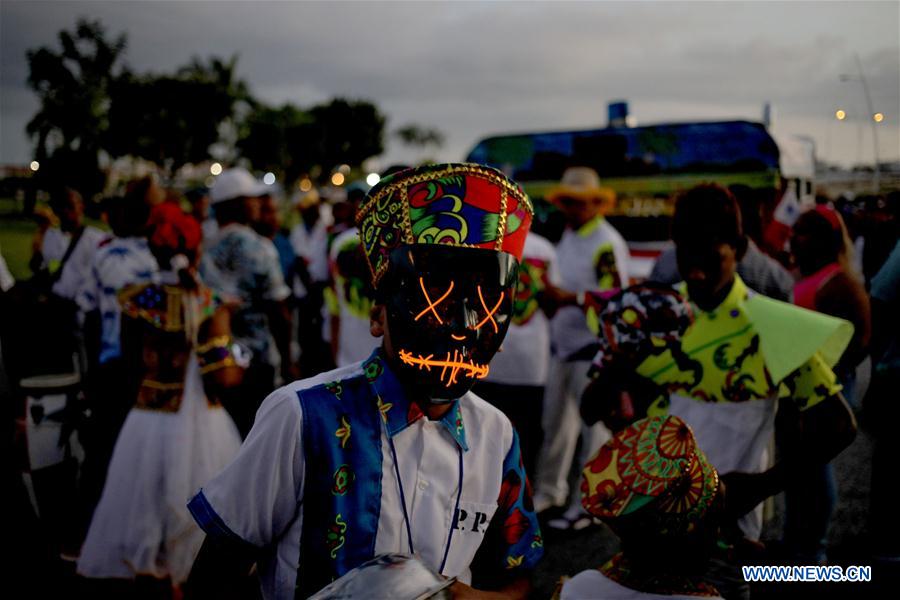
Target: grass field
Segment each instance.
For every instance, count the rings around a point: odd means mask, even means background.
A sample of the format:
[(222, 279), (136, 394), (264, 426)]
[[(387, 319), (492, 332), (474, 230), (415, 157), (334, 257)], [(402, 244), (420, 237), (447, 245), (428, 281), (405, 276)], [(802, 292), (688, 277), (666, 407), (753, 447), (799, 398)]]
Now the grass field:
[(37, 225), (32, 219), (24, 217), (18, 213), (19, 208), (13, 198), (0, 198), (0, 250), (12, 274), (17, 280), (30, 278), (31, 274), (28, 264), (31, 254), (31, 241)]
[[(12, 274), (17, 281), (30, 278), (32, 274), (28, 264), (32, 254), (31, 247), (32, 239), (37, 228), (37, 224), (31, 217), (27, 217), (21, 214), (21, 206), (13, 198), (4, 197), (0, 199), (0, 250)], [(105, 230), (109, 229), (106, 224), (98, 220), (86, 218), (85, 223)]]

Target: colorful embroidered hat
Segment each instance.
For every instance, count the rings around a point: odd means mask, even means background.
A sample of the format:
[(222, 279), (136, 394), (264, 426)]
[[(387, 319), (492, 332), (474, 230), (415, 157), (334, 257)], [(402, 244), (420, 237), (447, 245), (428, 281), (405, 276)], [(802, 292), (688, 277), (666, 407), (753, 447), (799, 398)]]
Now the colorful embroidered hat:
[(696, 443), (690, 427), (676, 416), (644, 418), (618, 433), (600, 449), (596, 456), (589, 461), (582, 473), (582, 504), (589, 513), (603, 520), (613, 520), (637, 514), (635, 518), (651, 526), (659, 533), (677, 535), (691, 532), (713, 504), (718, 488), (718, 475)]
[(489, 249), (506, 252), (521, 260), (524, 243), (533, 215), (532, 205), (520, 186), (495, 169), (481, 165), (460, 163), (431, 165), (404, 170), (383, 179), (370, 190), (357, 213), (356, 219), (366, 257), (375, 287), (388, 268), (390, 253), (401, 244), (434, 244)]
[(647, 282), (612, 292), (591, 292), (585, 296), (585, 309), (588, 326), (598, 336), (599, 350), (593, 362), (595, 367), (603, 369), (616, 355), (625, 355), (638, 364), (649, 355), (664, 351), (668, 345), (678, 341), (695, 319), (689, 302), (672, 287), (652, 282)]

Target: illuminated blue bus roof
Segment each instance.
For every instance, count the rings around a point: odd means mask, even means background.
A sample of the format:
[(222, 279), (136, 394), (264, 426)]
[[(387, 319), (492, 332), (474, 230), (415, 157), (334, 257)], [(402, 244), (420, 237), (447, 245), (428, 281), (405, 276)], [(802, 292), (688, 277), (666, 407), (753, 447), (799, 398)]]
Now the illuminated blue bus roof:
[(634, 127), (501, 135), (484, 138), (469, 154), (466, 160), (498, 167), (520, 182), (558, 180), (567, 166), (579, 165), (593, 167), (602, 178), (620, 178), (701, 173), (726, 173), (777, 172), (779, 164), (778, 146), (762, 124), (744, 121), (663, 124)]

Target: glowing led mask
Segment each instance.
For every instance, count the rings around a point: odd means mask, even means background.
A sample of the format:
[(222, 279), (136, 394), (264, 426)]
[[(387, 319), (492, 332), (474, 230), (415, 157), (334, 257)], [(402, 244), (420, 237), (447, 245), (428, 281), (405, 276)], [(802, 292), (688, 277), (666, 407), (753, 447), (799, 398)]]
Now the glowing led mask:
[(462, 395), (478, 380), (488, 376), (490, 361), (502, 343), (509, 325), (517, 276), (517, 260), (508, 253), (474, 248), (427, 245), (409, 245), (396, 249), (391, 257), (390, 284), (383, 286), (388, 313), (388, 328), (391, 347), (399, 359), (405, 378), (421, 388), (427, 388), (428, 395), (437, 401), (454, 399)]

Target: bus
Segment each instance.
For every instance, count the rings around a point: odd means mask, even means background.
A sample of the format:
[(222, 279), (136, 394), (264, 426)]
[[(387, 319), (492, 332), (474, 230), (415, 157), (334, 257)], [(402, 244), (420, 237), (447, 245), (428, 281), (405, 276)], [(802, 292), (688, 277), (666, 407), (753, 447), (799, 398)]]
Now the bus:
[(668, 245), (670, 222), (676, 194), (700, 183), (717, 183), (727, 187), (739, 185), (775, 194), (780, 185), (779, 146), (763, 124), (749, 121), (728, 121), (671, 123), (629, 127), (623, 121), (613, 126), (599, 129), (495, 135), (479, 141), (467, 156), (467, 161), (490, 165), (499, 169), (522, 185), (535, 205), (534, 230), (555, 242), (563, 230), (560, 214), (543, 198), (559, 181), (565, 169), (571, 166), (587, 166), (597, 170), (603, 186), (615, 191), (616, 201), (605, 215), (628, 242), (632, 257), (632, 270), (639, 279), (647, 276), (656, 256)]

